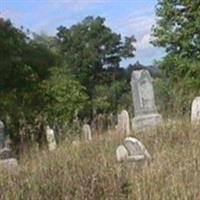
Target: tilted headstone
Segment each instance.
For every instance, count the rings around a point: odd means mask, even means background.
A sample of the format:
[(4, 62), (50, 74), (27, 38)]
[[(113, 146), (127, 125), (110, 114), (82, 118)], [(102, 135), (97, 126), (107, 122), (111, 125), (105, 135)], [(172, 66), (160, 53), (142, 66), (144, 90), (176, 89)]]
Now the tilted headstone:
[(85, 141), (91, 141), (92, 140), (92, 136), (91, 129), (89, 125), (90, 124), (84, 124), (82, 129), (83, 131), (83, 133)]
[(135, 156), (135, 159), (140, 158), (141, 155), (141, 159), (143, 156), (145, 160), (149, 162), (151, 160), (151, 156), (143, 144), (137, 139), (132, 137), (129, 137), (124, 140), (124, 145), (127, 149), (129, 153), (131, 156)]
[(3, 122), (1, 120), (0, 123), (0, 149), (4, 147), (5, 141), (5, 126)]
[(127, 137), (124, 141), (123, 145), (121, 145), (117, 148), (116, 152), (117, 160), (120, 161), (128, 161), (133, 163), (137, 166), (142, 166), (140, 167), (148, 166), (152, 159), (151, 156), (145, 147), (138, 139), (131, 137)]
[(200, 97), (196, 97), (193, 101), (192, 103), (191, 114), (191, 122), (194, 124), (200, 124)]
[(46, 128), (46, 136), (48, 144), (48, 149), (51, 151), (55, 150), (57, 145), (56, 144), (55, 136), (54, 131), (55, 130), (51, 129), (48, 125)]
[(133, 98), (134, 108), (134, 115), (135, 115), (133, 119), (132, 124), (133, 129), (140, 131), (143, 131), (147, 129), (145, 128), (151, 128), (156, 126), (162, 122), (162, 118), (160, 114), (158, 114), (157, 109), (155, 103), (154, 95), (154, 91), (152, 83), (152, 78), (147, 70), (137, 70), (132, 72), (131, 85)]

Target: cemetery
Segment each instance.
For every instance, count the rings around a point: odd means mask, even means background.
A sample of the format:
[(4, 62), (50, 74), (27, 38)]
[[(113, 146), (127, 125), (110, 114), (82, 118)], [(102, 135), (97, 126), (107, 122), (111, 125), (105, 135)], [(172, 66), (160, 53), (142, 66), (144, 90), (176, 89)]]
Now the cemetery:
[[(175, 199), (196, 200), (200, 199), (200, 72), (200, 44), (199, 25), (200, 19), (197, 11), (200, 7), (198, 2), (181, 1), (175, 2), (164, 0), (159, 0), (153, 11), (157, 17), (152, 28), (153, 40), (148, 40), (148, 44), (155, 45), (151, 51), (165, 51), (162, 58), (158, 57), (147, 66), (145, 50), (139, 44), (140, 34), (136, 39), (133, 31), (125, 36), (123, 31), (119, 32), (102, 17), (89, 16), (81, 21), (70, 25), (57, 27), (56, 34), (48, 35), (44, 33), (33, 32), (17, 26), (10, 15), (11, 20), (4, 14), (0, 19), (0, 89), (0, 200), (20, 199), (41, 200), (45, 199), (82, 200), (110, 199), (114, 200), (137, 199), (146, 200)], [(41, 6), (60, 10), (67, 5), (77, 5), (70, 0), (62, 2), (41, 2)], [(127, 9), (130, 2), (118, 2), (113, 4), (112, 0), (107, 4), (116, 9), (117, 5)], [(145, 56), (139, 61), (132, 60), (139, 57), (141, 48)], [(76, 0), (78, 5), (87, 6), (87, 1)], [(104, 0), (96, 5), (96, 1), (92, 2), (98, 8), (105, 4)], [(142, 2), (135, 3), (141, 8)], [(73, 12), (83, 12), (74, 8)], [(35, 1), (29, 4), (35, 6)], [(126, 66), (127, 60), (131, 62)], [(12, 1), (10, 5), (16, 5)], [(135, 26), (139, 29), (144, 27)], [(5, 7), (10, 6), (5, 3)]]

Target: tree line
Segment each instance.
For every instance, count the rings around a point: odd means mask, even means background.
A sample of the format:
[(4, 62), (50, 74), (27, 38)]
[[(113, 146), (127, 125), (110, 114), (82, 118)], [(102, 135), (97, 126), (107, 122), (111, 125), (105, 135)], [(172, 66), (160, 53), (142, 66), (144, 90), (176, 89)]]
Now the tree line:
[[(135, 40), (134, 36), (128, 37), (123, 37), (119, 34), (112, 31), (111, 28), (105, 25), (105, 19), (101, 17), (87, 17), (82, 21), (70, 27), (62, 26), (58, 27), (56, 36), (49, 36), (45, 34), (36, 34), (14, 26), (10, 20), (0, 18), (0, 44), (1, 48), (0, 55), (0, 117), (6, 124), (8, 133), (16, 144), (23, 144), (29, 141), (35, 141), (42, 143), (44, 136), (44, 128), (47, 123), (53, 126), (56, 124), (62, 127), (66, 123), (71, 124), (74, 118), (89, 120), (99, 113), (111, 113), (116, 114), (121, 108), (132, 109), (130, 82), (131, 65), (127, 68), (120, 66), (120, 62), (125, 59), (134, 57), (134, 53), (136, 50), (134, 46)], [(200, 2), (188, 0), (158, 0), (155, 11), (157, 16), (157, 20), (152, 32), (153, 38), (152, 45), (165, 48), (166, 52), (166, 56), (162, 60), (157, 62), (162, 74), (161, 78), (155, 80), (155, 87), (161, 109), (164, 113), (184, 114), (189, 112), (191, 100), (200, 93)]]
[(76, 117), (89, 120), (99, 113), (116, 113), (120, 107), (129, 107), (131, 102), (129, 80), (129, 74), (127, 69), (120, 67), (120, 63), (122, 59), (134, 57), (134, 53), (135, 49), (133, 45), (135, 41), (134, 36), (122, 38), (120, 34), (113, 32), (110, 28), (105, 25), (105, 19), (100, 17), (87, 17), (81, 22), (69, 27), (60, 26), (57, 30), (56, 36), (48, 36), (44, 34), (31, 33), (15, 27), (10, 20), (0, 18), (0, 42), (1, 46), (0, 59), (0, 107), (1, 119), (6, 123), (10, 137), (18, 144), (23, 144), (28, 141), (32, 140), (40, 142), (44, 140), (44, 128), (47, 123), (52, 126), (56, 124), (61, 126), (66, 123), (70, 124)]

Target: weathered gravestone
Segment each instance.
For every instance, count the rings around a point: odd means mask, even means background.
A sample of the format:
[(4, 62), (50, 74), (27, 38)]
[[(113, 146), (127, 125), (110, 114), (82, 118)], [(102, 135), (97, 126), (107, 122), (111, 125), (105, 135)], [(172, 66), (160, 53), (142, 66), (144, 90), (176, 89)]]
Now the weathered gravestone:
[(54, 131), (55, 130), (51, 129), (48, 125), (46, 128), (46, 136), (48, 144), (48, 149), (51, 151), (55, 150), (57, 145), (56, 144), (55, 136)]
[(1, 120), (0, 123), (0, 149), (4, 147), (5, 141), (5, 126), (3, 122)]
[(191, 120), (192, 124), (200, 124), (200, 97), (195, 97), (195, 98), (192, 103), (191, 114)]
[(162, 122), (162, 118), (160, 114), (158, 114), (157, 109), (155, 103), (154, 95), (154, 91), (152, 83), (152, 78), (147, 70), (136, 70), (132, 72), (131, 84), (133, 99), (134, 107), (134, 111), (135, 117), (133, 118), (132, 125), (133, 129), (140, 131), (143, 131), (147, 129), (145, 128), (152, 128), (154, 127)]
[(129, 115), (127, 111), (126, 110), (122, 110), (121, 114), (118, 115), (118, 122), (117, 129), (118, 133), (122, 134), (123, 135), (129, 135), (130, 133), (130, 124)]
[(138, 139), (131, 137), (127, 137), (124, 141), (123, 145), (118, 146), (117, 150), (116, 151), (117, 160), (120, 161), (126, 161), (130, 162), (135, 166), (143, 167), (148, 166), (152, 159), (151, 156), (145, 147)]
[(92, 140), (92, 136), (91, 129), (89, 125), (90, 124), (84, 124), (82, 129), (85, 141), (91, 141)]

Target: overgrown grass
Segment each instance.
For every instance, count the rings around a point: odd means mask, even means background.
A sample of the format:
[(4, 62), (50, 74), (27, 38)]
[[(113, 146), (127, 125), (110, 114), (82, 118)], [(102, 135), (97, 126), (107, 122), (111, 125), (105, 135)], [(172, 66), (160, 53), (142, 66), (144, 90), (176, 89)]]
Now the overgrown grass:
[(86, 143), (82, 142), (78, 147), (72, 146), (70, 142), (65, 142), (55, 151), (51, 153), (47, 151), (26, 155), (20, 162), (21, 169), (19, 173), (8, 173), (5, 171), (0, 171), (0, 199), (32, 199), (36, 200), (75, 199), (89, 199), (93, 200), (100, 199), (125, 199), (158, 200), (163, 199), (167, 200), (176, 199), (200, 199), (200, 127), (191, 127), (190, 122), (184, 121), (166, 125), (158, 128), (157, 130), (144, 133), (132, 133), (132, 136), (136, 137), (143, 142), (153, 157), (153, 162), (149, 167), (141, 170), (131, 168), (130, 165), (117, 163), (115, 153), (116, 148), (124, 139), (116, 134), (109, 135), (104, 134), (101, 138), (96, 138), (90, 143)]

